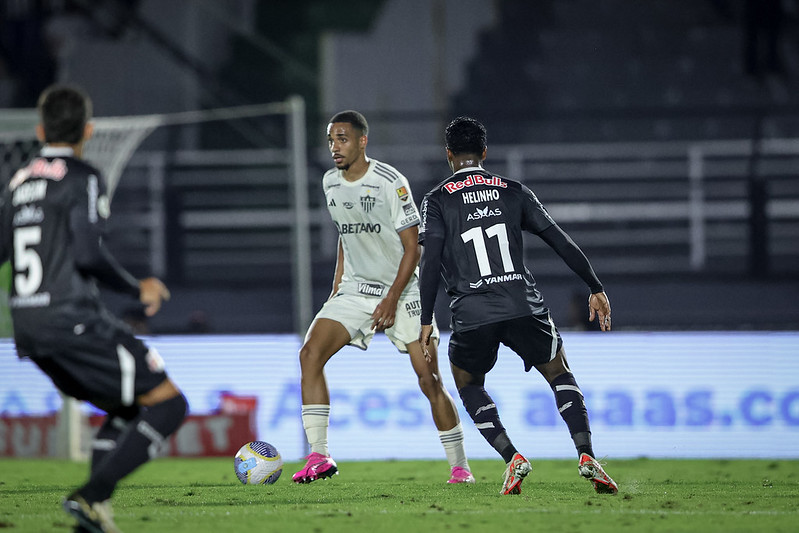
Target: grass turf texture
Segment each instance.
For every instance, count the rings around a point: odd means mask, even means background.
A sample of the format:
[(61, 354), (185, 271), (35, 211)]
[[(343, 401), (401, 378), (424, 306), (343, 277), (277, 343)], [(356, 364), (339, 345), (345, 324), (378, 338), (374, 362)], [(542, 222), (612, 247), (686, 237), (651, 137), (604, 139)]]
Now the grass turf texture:
[[(699, 531), (703, 533), (748, 531), (795, 532), (799, 518), (799, 461), (745, 460), (612, 460), (605, 469), (621, 485), (618, 496), (599, 495), (577, 473), (577, 461), (533, 461), (533, 472), (524, 480), (521, 496), (499, 496), (503, 467), (500, 460), (470, 462), (477, 481), (476, 485), (447, 485), (448, 469), (444, 461), (341, 462), (339, 475), (307, 485), (295, 485), (290, 478), (300, 463), (287, 463), (276, 485), (242, 486), (235, 477), (232, 459), (161, 459), (143, 466), (119, 486), (113, 501), (117, 524), (125, 533), (263, 531), (317, 533), (479, 531), (544, 531), (551, 533), (641, 531), (654, 532)], [(61, 499), (87, 477), (87, 464), (52, 460), (24, 460), (0, 459), (0, 530), (20, 532), (70, 532), (75, 522), (61, 510)]]

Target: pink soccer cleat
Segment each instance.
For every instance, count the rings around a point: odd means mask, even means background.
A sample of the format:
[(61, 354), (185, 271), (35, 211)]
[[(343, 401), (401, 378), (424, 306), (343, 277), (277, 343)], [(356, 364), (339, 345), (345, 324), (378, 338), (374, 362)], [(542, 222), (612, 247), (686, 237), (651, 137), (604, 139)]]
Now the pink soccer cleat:
[(614, 495), (618, 493), (618, 486), (614, 480), (605, 473), (600, 463), (588, 454), (583, 453), (580, 457), (579, 464), (579, 472), (581, 476), (591, 481), (596, 492), (602, 494), (612, 494)]
[(458, 466), (452, 468), (451, 478), (446, 482), (450, 484), (463, 483), (475, 483), (475, 479), (471, 472), (465, 468)]
[(306, 457), (307, 462), (304, 467), (293, 475), (293, 481), (296, 483), (309, 483), (318, 479), (322, 479), (330, 477), (338, 473), (336, 462), (330, 456), (326, 456), (319, 453), (314, 452)]

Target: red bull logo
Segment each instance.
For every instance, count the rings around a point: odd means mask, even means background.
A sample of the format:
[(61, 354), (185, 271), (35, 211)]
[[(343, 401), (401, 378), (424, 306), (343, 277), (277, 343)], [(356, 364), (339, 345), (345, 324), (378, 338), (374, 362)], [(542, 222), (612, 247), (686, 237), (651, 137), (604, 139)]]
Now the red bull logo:
[(501, 178), (494, 176), (485, 176), (478, 174), (467, 176), (463, 181), (455, 181), (447, 183), (444, 186), (448, 193), (452, 194), (464, 188), (479, 185), (484, 185), (496, 187), (507, 188), (507, 184)]

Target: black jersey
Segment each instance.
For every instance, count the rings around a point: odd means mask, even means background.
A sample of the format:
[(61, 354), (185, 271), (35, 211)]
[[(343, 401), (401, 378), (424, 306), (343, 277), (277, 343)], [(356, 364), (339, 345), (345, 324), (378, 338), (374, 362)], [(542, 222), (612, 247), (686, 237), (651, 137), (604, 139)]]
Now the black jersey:
[(104, 181), (99, 171), (81, 160), (74, 157), (71, 148), (55, 148), (46, 146), (38, 156), (16, 173), (3, 192), (0, 241), (2, 257), (11, 259), (12, 275), (9, 301), (16, 337), (21, 333), (47, 335), (47, 324), (78, 313), (102, 309), (95, 279), (116, 290), (139, 296), (138, 281), (119, 265), (103, 244), (103, 236), (109, 211), (109, 202)]
[(538, 234), (555, 223), (531, 190), (519, 182), (491, 174), (481, 168), (469, 168), (461, 170), (438, 185), (424, 197), (421, 208), (422, 220), (419, 237), (420, 244), (434, 239), (443, 240), (441, 255), (441, 270), (451, 302), (453, 331), (461, 331), (500, 321), (544, 312), (543, 302), (532, 275), (523, 263), (523, 231)]

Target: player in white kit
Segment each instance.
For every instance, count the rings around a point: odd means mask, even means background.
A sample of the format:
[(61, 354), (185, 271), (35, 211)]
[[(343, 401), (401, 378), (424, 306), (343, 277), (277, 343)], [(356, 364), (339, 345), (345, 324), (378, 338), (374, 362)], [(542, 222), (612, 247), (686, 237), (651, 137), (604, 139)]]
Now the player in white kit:
[(338, 469), (328, 450), (328, 430), (331, 399), (323, 369), (328, 360), (343, 347), (349, 344), (366, 350), (376, 330), (384, 332), (401, 353), (408, 353), (422, 391), (431, 404), (431, 411), (451, 468), (449, 483), (473, 483), (463, 444), (463, 432), (453, 400), (441, 381), (435, 347), (428, 362), (419, 341), (420, 304), (417, 269), (420, 253), (417, 242), (420, 219), (407, 179), (390, 165), (366, 157), (365, 149), (368, 141), (368, 124), (360, 112), (346, 111), (334, 115), (327, 127), (328, 145), (336, 166), (324, 175), (323, 182), (326, 204), (339, 233), (338, 252), (332, 292), (310, 326), (300, 352), (303, 426), (311, 449), (305, 466), (292, 477), (296, 483), (307, 483), (336, 474)]

